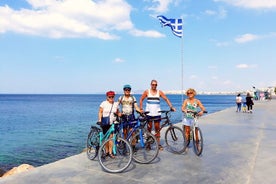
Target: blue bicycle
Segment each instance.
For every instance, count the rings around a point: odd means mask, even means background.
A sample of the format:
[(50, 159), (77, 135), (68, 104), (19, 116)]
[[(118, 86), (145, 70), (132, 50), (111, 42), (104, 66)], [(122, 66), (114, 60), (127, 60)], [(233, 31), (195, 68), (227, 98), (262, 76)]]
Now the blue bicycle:
[[(112, 124), (108, 131), (104, 134), (103, 135), (102, 129), (96, 126), (91, 126), (90, 132), (89, 132), (87, 140), (87, 155), (90, 160), (94, 160), (97, 156), (98, 154), (98, 159), (101, 166), (104, 170), (112, 173), (116, 173), (124, 171), (130, 164), (132, 160), (132, 157), (133, 153), (130, 145), (128, 141), (127, 141), (121, 137), (116, 135), (115, 126), (116, 125)], [(107, 147), (112, 147), (112, 154), (115, 156), (111, 157), (108, 153)], [(121, 145), (125, 145), (122, 149)]]
[[(131, 121), (127, 121), (123, 122), (121, 119), (121, 121), (118, 128), (119, 135), (127, 140), (128, 140), (132, 147), (133, 151), (133, 159), (137, 162), (142, 164), (146, 164), (152, 162), (157, 156), (159, 151), (158, 147), (158, 143), (156, 137), (147, 130), (146, 126), (147, 122), (146, 115), (138, 112), (136, 112), (140, 115), (135, 120)], [(128, 129), (126, 136), (123, 131), (124, 127)]]

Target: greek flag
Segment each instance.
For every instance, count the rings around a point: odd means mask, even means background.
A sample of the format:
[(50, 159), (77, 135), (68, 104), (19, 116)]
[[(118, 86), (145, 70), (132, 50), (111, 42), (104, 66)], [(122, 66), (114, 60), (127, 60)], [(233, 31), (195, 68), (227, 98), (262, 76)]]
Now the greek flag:
[(156, 17), (159, 19), (159, 20), (162, 26), (162, 27), (167, 26), (169, 26), (171, 29), (174, 35), (181, 38), (182, 36), (182, 19), (169, 19), (162, 15), (160, 15)]

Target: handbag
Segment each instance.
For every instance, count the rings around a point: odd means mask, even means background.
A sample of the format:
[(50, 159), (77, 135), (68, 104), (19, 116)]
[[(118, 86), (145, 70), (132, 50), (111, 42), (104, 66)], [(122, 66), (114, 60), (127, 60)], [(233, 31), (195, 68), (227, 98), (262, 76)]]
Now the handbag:
[(106, 117), (102, 117), (101, 120), (101, 125), (104, 126), (111, 124), (110, 123), (110, 116)]
[(101, 120), (101, 125), (103, 126), (110, 125), (110, 115), (113, 107), (113, 103), (112, 106), (110, 110), (109, 115), (106, 117), (102, 117)]

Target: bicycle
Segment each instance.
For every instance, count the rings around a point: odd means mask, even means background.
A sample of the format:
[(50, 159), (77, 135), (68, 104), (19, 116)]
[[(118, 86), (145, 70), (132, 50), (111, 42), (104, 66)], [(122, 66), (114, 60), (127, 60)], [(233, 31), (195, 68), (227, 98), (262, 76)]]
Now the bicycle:
[[(87, 155), (90, 160), (94, 160), (97, 156), (98, 154), (98, 159), (101, 166), (105, 171), (112, 173), (118, 173), (124, 171), (130, 164), (132, 160), (132, 157), (133, 153), (130, 145), (127, 140), (124, 139), (116, 135), (115, 129), (115, 125), (113, 124), (112, 124), (108, 131), (104, 134), (103, 133), (101, 128), (92, 125), (87, 139)], [(116, 156), (113, 158), (109, 158), (107, 152), (107, 150), (105, 149), (107, 145), (111, 145), (110, 142), (112, 142), (112, 153)], [(125, 145), (123, 149), (120, 147), (121, 143)], [(112, 133), (114, 135), (111, 137)]]
[(159, 129), (160, 130), (155, 130), (157, 131), (155, 132), (160, 131), (166, 126), (168, 127), (166, 131), (165, 132), (165, 142), (170, 151), (171, 151), (174, 153), (180, 154), (184, 152), (185, 150), (185, 140), (184, 135), (182, 129), (177, 126), (173, 125), (173, 124), (170, 120), (170, 118), (172, 110), (163, 110), (158, 112), (162, 113), (160, 114), (164, 114), (166, 115), (162, 117), (157, 119), (156, 118), (152, 119), (153, 118), (147, 119), (148, 123), (152, 122), (156, 120), (160, 120), (160, 121), (164, 120)]
[[(200, 112), (188, 112), (193, 114), (194, 121), (192, 121), (192, 124), (190, 128), (190, 133), (187, 139), (185, 136), (185, 151), (188, 146), (189, 146), (190, 142), (190, 140), (193, 140), (193, 145), (194, 151), (197, 156), (200, 156), (202, 154), (203, 148), (203, 135), (201, 130), (198, 124), (198, 120), (199, 116), (198, 113)], [(185, 133), (186, 129), (186, 127), (184, 124), (183, 126), (183, 130)], [(203, 113), (208, 113), (207, 111), (203, 111)]]
[(122, 122), (119, 125), (119, 132), (122, 132), (118, 135), (122, 136), (125, 136), (123, 132), (123, 127), (131, 127), (126, 136), (126, 138), (132, 146), (133, 148), (133, 157), (134, 161), (135, 161), (142, 164), (147, 164), (153, 161), (157, 156), (159, 152), (158, 145), (158, 143), (156, 137), (148, 131), (145, 127), (146, 121), (145, 116), (146, 115), (138, 112), (136, 113), (139, 113), (139, 117), (132, 121), (128, 121)]

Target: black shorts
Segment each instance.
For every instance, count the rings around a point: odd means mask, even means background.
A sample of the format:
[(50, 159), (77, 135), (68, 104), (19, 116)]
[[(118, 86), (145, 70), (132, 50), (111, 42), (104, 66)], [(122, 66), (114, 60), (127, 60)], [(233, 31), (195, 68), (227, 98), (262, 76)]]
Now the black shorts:
[(103, 134), (107, 134), (106, 133), (109, 129), (111, 126), (112, 125), (102, 125), (101, 127), (103, 131)]
[(147, 119), (149, 123), (154, 121), (155, 122), (160, 122), (161, 120), (161, 116), (160, 115), (158, 116), (147, 116)]

